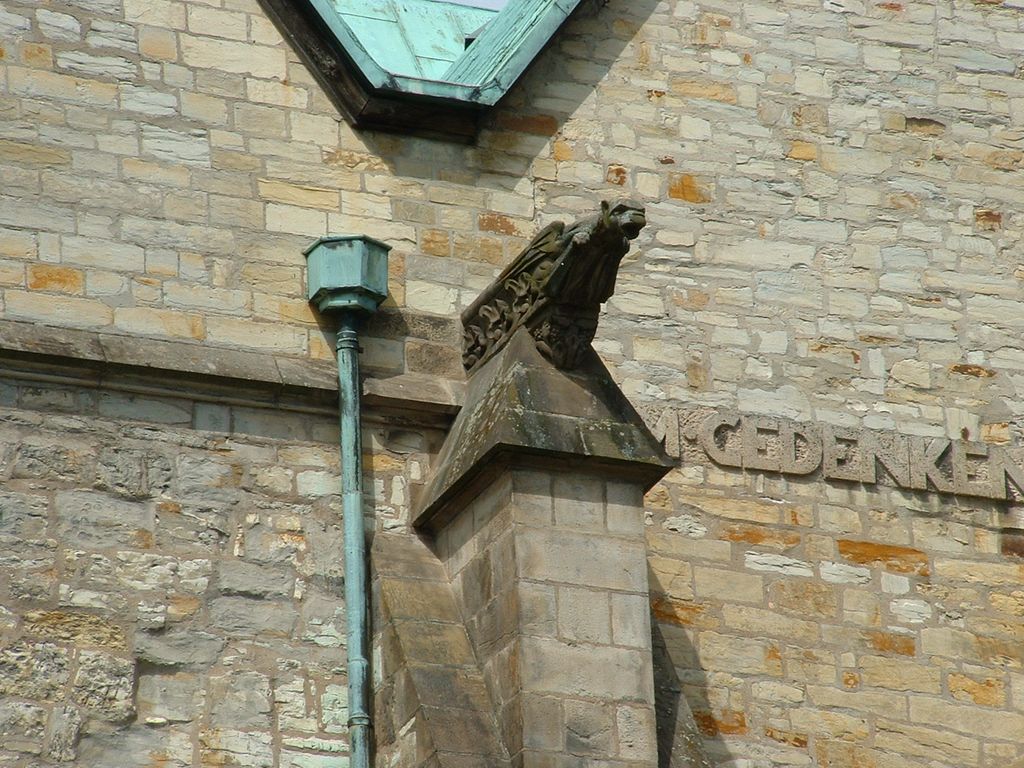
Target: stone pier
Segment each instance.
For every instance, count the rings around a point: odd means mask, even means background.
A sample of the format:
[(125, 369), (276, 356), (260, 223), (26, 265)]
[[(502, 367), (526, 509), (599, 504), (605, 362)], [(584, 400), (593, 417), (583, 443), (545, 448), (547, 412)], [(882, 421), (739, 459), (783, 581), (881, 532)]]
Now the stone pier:
[(523, 329), (471, 378), (467, 403), (449, 434), (415, 522), (431, 541), (444, 567), (489, 696), (501, 743), (513, 766), (575, 766), (597, 758), (606, 766), (656, 766), (657, 752), (647, 566), (643, 527), (642, 493), (668, 470), (668, 461), (593, 352), (574, 371), (560, 371), (542, 358)]

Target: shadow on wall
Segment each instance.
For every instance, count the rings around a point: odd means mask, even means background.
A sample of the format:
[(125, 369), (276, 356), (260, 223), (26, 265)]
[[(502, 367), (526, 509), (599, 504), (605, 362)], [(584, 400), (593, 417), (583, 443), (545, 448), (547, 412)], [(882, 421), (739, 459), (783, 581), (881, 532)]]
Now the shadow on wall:
[[(684, 630), (676, 627), (665, 628), (660, 624), (653, 612), (651, 617), (659, 768), (715, 768), (707, 754), (712, 753), (721, 758), (728, 758), (729, 754), (725, 746), (717, 736), (706, 736), (698, 727), (691, 705), (701, 713), (711, 712), (711, 706), (707, 692), (706, 676), (700, 667), (696, 652)], [(654, 571), (649, 571), (651, 597), (664, 596), (665, 592)], [(679, 675), (680, 669), (686, 670), (686, 693)], [(666, 638), (666, 628), (670, 634)]]

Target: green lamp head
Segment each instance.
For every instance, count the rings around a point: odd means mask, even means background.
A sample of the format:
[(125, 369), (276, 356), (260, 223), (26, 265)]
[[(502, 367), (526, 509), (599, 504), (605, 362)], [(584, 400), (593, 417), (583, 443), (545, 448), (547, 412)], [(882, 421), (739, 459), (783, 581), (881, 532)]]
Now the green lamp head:
[(388, 253), (392, 247), (366, 235), (329, 235), (319, 238), (304, 250), (308, 269), (308, 298), (321, 312), (354, 311), (373, 313), (388, 295)]

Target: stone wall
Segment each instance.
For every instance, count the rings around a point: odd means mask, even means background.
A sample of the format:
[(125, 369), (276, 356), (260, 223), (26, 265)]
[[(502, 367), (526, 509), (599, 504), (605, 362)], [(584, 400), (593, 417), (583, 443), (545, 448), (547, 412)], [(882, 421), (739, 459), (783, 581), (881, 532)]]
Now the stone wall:
[[(800, 421), (1014, 445), (1021, 441), (1024, 292), (1020, 280), (1024, 91), (1018, 76), (1024, 17), (1018, 0), (713, 2), (640, 0), (585, 3), (469, 146), (355, 131), (345, 125), (253, 0), (55, 0), (45, 3), (1, 0), (0, 15), (0, 282), (3, 319), (316, 361), (329, 359), (331, 335), (304, 301), (301, 247), (326, 230), (370, 234), (392, 243), (391, 301), (364, 337), (364, 363), (375, 376), (416, 373), (461, 380), (456, 315), (543, 223), (591, 212), (600, 197), (632, 196), (647, 205), (648, 221), (603, 317), (596, 346), (633, 402), (656, 415), (665, 407), (728, 408)], [(338, 610), (313, 583), (297, 597), (308, 554), (265, 553), (269, 541), (335, 525), (324, 466), (281, 452), (297, 438), (328, 446), (327, 435), (275, 433), (270, 441), (205, 437), (204, 407), (160, 406), (159, 431), (139, 426), (154, 415), (88, 394), (16, 400), (3, 427), (30, 447), (3, 492), (21, 495), (2, 535), (43, 543), (20, 549), (7, 587), (3, 652), (19, 670), (34, 653), (63, 674), (60, 691), (14, 672), (3, 721), (30, 750), (0, 758), (19, 766), (38, 748), (59, 756), (81, 716), (89, 750), (162, 750), (187, 764), (218, 748), (227, 764), (296, 750), (279, 733), (325, 745), (342, 737), (317, 708), (342, 680), (303, 632), (318, 610)], [(647, 496), (655, 626), (716, 762), (740, 766), (1008, 766), (1024, 756), (1015, 736), (1024, 724), (1024, 573), (1011, 541), (1021, 521), (1014, 504), (722, 467), (685, 445), (679, 469)], [(279, 665), (226, 605), (255, 599), (223, 587), (221, 565), (266, 555), (292, 590), (270, 596), (296, 622)], [(228, 520), (219, 543), (161, 537), (160, 488), (120, 451), (168, 456), (171, 494), (231, 492), (203, 513)], [(137, 639), (181, 626), (239, 643), (184, 669), (136, 659)], [(410, 486), (424, 479), (420, 462), (390, 454), (368, 467), (383, 526), (402, 527)], [(243, 697), (256, 737), (218, 736), (217, 705)], [(193, 720), (178, 722), (145, 696), (184, 697), (200, 696)], [(79, 542), (70, 529), (80, 512), (110, 526), (110, 542)], [(75, 680), (91, 664), (111, 681), (101, 701)], [(156, 586), (131, 587), (126, 605), (111, 603), (146, 560)], [(301, 510), (276, 530), (273, 507), (255, 512), (236, 496)], [(269, 538), (236, 554), (251, 514)], [(133, 722), (122, 743), (102, 735), (114, 721)], [(167, 601), (178, 592), (197, 602), (195, 617)], [(275, 701), (290, 684), (305, 710)], [(423, 432), (413, 424), (399, 442), (424, 446)], [(204, 560), (207, 570), (189, 577), (180, 564)], [(67, 604), (83, 592), (96, 606)], [(124, 698), (133, 674), (138, 701)]]
[[(331, 408), (268, 409), (11, 380), (0, 386), (0, 742), (0, 766), (71, 764), (91, 767), (225, 765), (302, 768), (333, 766), (347, 753), (347, 706), (342, 589), (344, 558), (339, 512), (336, 419)], [(379, 447), (389, 430), (367, 424), (367, 465), (377, 469), (366, 503), (383, 520), (395, 496), (382, 479), (407, 459)]]

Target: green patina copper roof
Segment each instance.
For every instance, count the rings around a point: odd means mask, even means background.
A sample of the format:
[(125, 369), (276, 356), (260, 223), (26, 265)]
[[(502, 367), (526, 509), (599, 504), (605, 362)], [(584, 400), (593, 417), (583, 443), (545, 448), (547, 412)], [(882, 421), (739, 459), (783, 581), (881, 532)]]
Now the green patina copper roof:
[[(489, 106), (501, 99), (581, 0), (510, 0), (500, 11), (435, 0), (297, 0), (307, 2), (374, 90)], [(466, 49), (465, 38), (479, 31), (479, 37)]]
[(466, 51), (466, 39), (474, 36), (497, 15), (499, 11), (436, 0), (332, 0), (336, 13), (363, 45), (368, 55), (385, 70), (393, 74), (432, 80), (444, 80), (446, 73)]
[(479, 126), (479, 118), (506, 94), (582, 0), (258, 0), (342, 113), (356, 126), (472, 141)]

